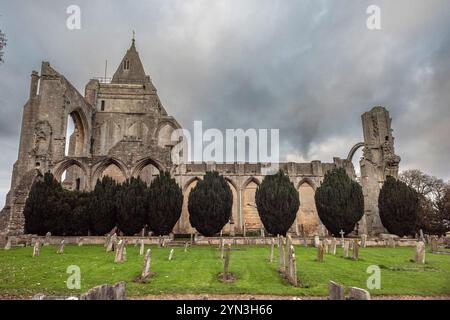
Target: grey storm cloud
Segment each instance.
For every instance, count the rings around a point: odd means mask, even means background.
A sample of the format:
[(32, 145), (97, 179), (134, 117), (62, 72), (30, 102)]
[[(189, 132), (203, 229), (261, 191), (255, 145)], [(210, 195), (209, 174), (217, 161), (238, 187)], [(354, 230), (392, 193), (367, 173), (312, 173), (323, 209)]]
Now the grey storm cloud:
[[(16, 160), (22, 108), (28, 95), (30, 71), (39, 69), (41, 60), (48, 61), (83, 93), (88, 79), (104, 75), (105, 60), (108, 60), (108, 76), (112, 75), (130, 43), (132, 30), (136, 30), (136, 43), (146, 71), (152, 78), (165, 107), (185, 127), (191, 130), (194, 120), (202, 120), (204, 128), (274, 128), (280, 130), (280, 150), (283, 161), (332, 160), (333, 156), (345, 157), (352, 145), (362, 140), (361, 114), (376, 105), (386, 106), (392, 114), (397, 153), (402, 157), (401, 169), (416, 168), (449, 180), (450, 136), (450, 2), (446, 0), (416, 1), (349, 1), (230, 0), (88, 1), (13, 0), (0, 2), (0, 28), (8, 38), (4, 63), (0, 67), (0, 195), (2, 202), (9, 187), (12, 164)], [(367, 7), (373, 3), (381, 8), (382, 30), (374, 31), (366, 29)], [(74, 3), (81, 8), (81, 30), (67, 30), (66, 25), (66, 8)]]

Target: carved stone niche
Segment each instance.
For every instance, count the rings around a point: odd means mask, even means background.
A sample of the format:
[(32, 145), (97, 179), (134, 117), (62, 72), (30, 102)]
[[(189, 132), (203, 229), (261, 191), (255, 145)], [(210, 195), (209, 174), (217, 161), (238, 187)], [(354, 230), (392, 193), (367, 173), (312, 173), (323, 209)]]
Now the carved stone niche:
[(34, 146), (33, 151), (34, 155), (39, 156), (43, 156), (48, 154), (50, 150), (50, 145), (52, 133), (52, 128), (48, 121), (40, 121), (36, 123), (34, 133)]

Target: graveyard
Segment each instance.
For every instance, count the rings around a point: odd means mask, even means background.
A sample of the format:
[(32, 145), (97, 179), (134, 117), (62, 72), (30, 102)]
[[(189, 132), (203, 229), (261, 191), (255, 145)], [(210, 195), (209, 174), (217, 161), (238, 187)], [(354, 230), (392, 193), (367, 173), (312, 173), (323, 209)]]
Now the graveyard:
[[(328, 285), (331, 280), (344, 286), (347, 290), (351, 287), (366, 288), (374, 298), (386, 296), (425, 296), (429, 297), (450, 296), (450, 250), (443, 248), (437, 253), (432, 253), (429, 246), (426, 247), (426, 260), (424, 264), (415, 262), (416, 247), (373, 247), (359, 248), (357, 259), (353, 259), (351, 251), (347, 258), (342, 255), (346, 249), (338, 244), (335, 255), (320, 243), (319, 248), (312, 246), (294, 245), (297, 286), (295, 286), (280, 274), (280, 247), (273, 245), (273, 255), (271, 245), (230, 245), (229, 270), (233, 277), (233, 281), (221, 281), (219, 276), (224, 270), (223, 250), (218, 245), (170, 246), (148, 245), (143, 246), (122, 242), (126, 257), (121, 260), (116, 251), (107, 251), (103, 245), (84, 245), (68, 244), (64, 246), (50, 245), (40, 247), (38, 256), (33, 256), (33, 247), (14, 247), (8, 250), (0, 250), (0, 298), (30, 298), (37, 294), (58, 295), (78, 295), (96, 286), (107, 283), (111, 284), (126, 281), (126, 293), (128, 298), (140, 298), (148, 296), (193, 294), (198, 295), (264, 295), (308, 297), (327, 297), (329, 293)], [(73, 265), (79, 266), (81, 273), (81, 289), (68, 289), (66, 283), (69, 276), (67, 268)], [(381, 289), (367, 289), (368, 267), (375, 265), (381, 270)], [(151, 250), (151, 277), (141, 282), (135, 280), (141, 275), (144, 261), (143, 248), (147, 253)]]

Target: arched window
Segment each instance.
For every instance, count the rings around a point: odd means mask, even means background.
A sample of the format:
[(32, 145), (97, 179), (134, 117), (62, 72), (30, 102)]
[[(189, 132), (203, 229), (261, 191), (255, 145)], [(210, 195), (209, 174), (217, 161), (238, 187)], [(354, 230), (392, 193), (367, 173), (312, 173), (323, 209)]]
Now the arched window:
[(130, 68), (130, 62), (129, 60), (125, 60), (124, 63), (123, 68), (124, 66), (124, 70), (129, 70)]

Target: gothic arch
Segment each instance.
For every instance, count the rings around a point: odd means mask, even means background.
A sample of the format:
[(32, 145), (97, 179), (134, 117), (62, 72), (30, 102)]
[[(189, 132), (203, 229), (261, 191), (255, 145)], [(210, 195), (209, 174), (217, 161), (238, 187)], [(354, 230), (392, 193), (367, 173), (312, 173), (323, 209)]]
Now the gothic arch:
[(150, 165), (152, 165), (157, 168), (160, 172), (165, 170), (163, 169), (165, 169), (163, 165), (158, 161), (150, 157), (146, 157), (139, 160), (137, 162), (134, 167), (132, 171), (132, 175), (133, 177), (137, 177), (142, 170), (143, 169), (147, 166)]
[[(85, 156), (89, 153), (89, 148), (90, 142), (89, 131), (90, 133), (89, 123), (85, 114), (83, 110), (80, 107), (72, 109), (68, 109), (66, 119), (70, 116), (73, 121), (74, 125), (74, 130), (75, 140), (72, 142), (71, 137), (66, 137), (66, 144), (70, 144), (74, 141), (75, 145), (73, 147), (73, 154), (69, 154), (70, 156), (74, 156), (78, 157)], [(65, 127), (65, 132), (67, 132), (68, 123), (66, 120)]]
[(303, 177), (297, 185), (297, 189), (298, 189), (305, 183), (312, 187), (314, 191), (318, 188), (317, 187), (313, 180), (311, 178), (307, 177), (304, 178)]
[(183, 194), (187, 189), (194, 181), (198, 181), (202, 180), (202, 179), (196, 176), (191, 178), (185, 183), (185, 185), (183, 187)]
[(365, 143), (361, 142), (355, 144), (351, 149), (347, 157), (347, 161), (352, 162), (354, 154), (355, 154), (357, 150), (365, 146)]
[(101, 176), (104, 171), (111, 165), (115, 165), (120, 171), (125, 179), (129, 177), (127, 173), (128, 172), (127, 167), (122, 161), (116, 158), (107, 158), (96, 163), (94, 166), (92, 177), (92, 187), (94, 187), (97, 181)]
[(165, 147), (165, 145), (170, 143), (170, 136), (163, 137), (163, 134), (166, 133), (168, 136), (168, 132), (163, 131), (167, 128), (169, 129), (167, 130), (171, 130), (170, 135), (174, 132), (173, 131), (179, 128), (175, 121), (168, 119), (169, 120), (164, 120), (159, 123), (155, 133), (155, 136), (160, 147)]
[(256, 177), (252, 176), (250, 177), (246, 180), (244, 182), (242, 185), (241, 189), (244, 190), (247, 186), (249, 183), (253, 182), (257, 184), (259, 186), (261, 183)]
[(60, 181), (61, 183), (61, 178), (64, 172), (68, 169), (74, 166), (78, 167), (79, 168), (83, 171), (84, 176), (87, 177), (88, 175), (87, 169), (85, 167), (82, 163), (75, 159), (66, 159), (56, 164), (53, 170), (53, 174), (56, 180)]

